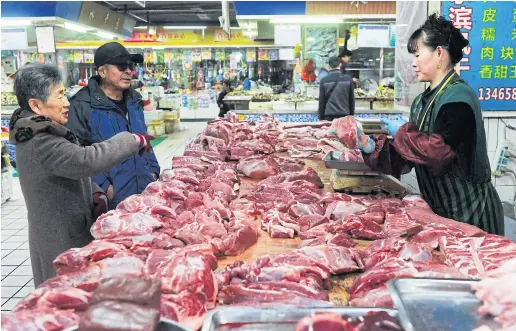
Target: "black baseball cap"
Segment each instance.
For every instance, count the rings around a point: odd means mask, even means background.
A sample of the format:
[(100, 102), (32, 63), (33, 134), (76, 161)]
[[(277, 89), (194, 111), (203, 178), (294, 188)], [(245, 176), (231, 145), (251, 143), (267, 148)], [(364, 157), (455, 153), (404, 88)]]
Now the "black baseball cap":
[(130, 54), (124, 46), (117, 42), (110, 42), (103, 45), (97, 49), (94, 55), (94, 62), (96, 69), (106, 64), (124, 64), (139, 63), (143, 63), (143, 56), (140, 54)]

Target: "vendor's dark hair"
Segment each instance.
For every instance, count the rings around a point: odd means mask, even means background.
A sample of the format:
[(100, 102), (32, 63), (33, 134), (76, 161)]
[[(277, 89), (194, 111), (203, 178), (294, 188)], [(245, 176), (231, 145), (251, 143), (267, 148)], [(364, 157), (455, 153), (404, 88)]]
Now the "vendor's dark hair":
[(425, 45), (434, 51), (439, 46), (447, 50), (450, 56), (451, 63), (454, 65), (458, 63), (463, 57), (462, 49), (468, 45), (469, 41), (461, 34), (460, 30), (455, 27), (452, 22), (447, 20), (442, 16), (437, 16), (437, 14), (432, 14), (421, 27), (414, 32), (409, 39), (407, 47), (408, 48), (408, 52), (412, 54), (416, 52), (418, 47), (418, 41), (421, 37), (424, 45)]
[(31, 110), (28, 103), (31, 98), (39, 99), (45, 102), (49, 99), (51, 89), (53, 86), (62, 82), (61, 75), (57, 66), (37, 63), (33, 63), (22, 66), (17, 72), (14, 81), (14, 92), (17, 98), (19, 106), (24, 109)]
[(339, 67), (341, 63), (339, 58), (335, 56), (331, 57), (330, 56), (328, 63), (330, 68), (337, 68)]

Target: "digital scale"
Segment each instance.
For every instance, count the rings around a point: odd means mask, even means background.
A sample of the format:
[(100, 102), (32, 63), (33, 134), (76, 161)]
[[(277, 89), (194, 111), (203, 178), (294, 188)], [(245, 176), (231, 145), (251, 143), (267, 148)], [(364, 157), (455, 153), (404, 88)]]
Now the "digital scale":
[(330, 182), (335, 192), (339, 192), (351, 194), (367, 194), (384, 193), (396, 196), (402, 196), (407, 193), (406, 189), (400, 181), (390, 175), (386, 175), (371, 169), (363, 162), (353, 161), (343, 161), (338, 159), (342, 153), (334, 151), (327, 153), (323, 159), (327, 168), (333, 169), (330, 178)]

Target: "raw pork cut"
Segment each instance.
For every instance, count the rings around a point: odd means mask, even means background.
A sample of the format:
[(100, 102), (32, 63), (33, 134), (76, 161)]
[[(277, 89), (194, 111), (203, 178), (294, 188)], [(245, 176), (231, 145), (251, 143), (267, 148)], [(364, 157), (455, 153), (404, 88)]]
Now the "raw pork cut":
[(485, 272), (496, 269), (506, 261), (516, 257), (516, 243), (505, 237), (490, 234), (483, 237), (476, 237), (454, 238), (441, 237), (439, 241), (439, 246), (445, 257), (446, 264), (454, 267), (466, 276), (474, 278), (480, 278)]
[(370, 240), (381, 239), (387, 237), (383, 230), (382, 226), (375, 222), (368, 219), (357, 216), (350, 216), (345, 218), (342, 222), (342, 226), (343, 230), (350, 234), (353, 238)]
[(294, 238), (295, 233), (299, 233), (300, 229), (298, 222), (288, 215), (289, 214), (279, 212), (275, 209), (274, 209), (262, 214), (262, 230), (268, 232), (272, 238)]
[(346, 217), (363, 211), (367, 209), (367, 207), (360, 203), (353, 201), (336, 201), (331, 203), (327, 207), (325, 216), (333, 220), (342, 221)]
[(299, 180), (304, 180), (313, 184), (322, 189), (324, 186), (319, 176), (315, 170), (309, 167), (306, 170), (298, 172), (286, 172), (273, 176), (267, 178), (261, 181), (260, 186), (265, 184), (270, 185), (278, 184), (286, 182), (293, 182)]
[(89, 244), (81, 248), (72, 248), (59, 255), (53, 262), (57, 275), (61, 275), (67, 273), (86, 267), (89, 263), (113, 257), (118, 257), (127, 256), (129, 253), (125, 247), (117, 244), (99, 240), (94, 240)]
[(152, 195), (144, 195), (136, 194), (127, 198), (120, 202), (116, 208), (117, 209), (131, 213), (144, 212), (149, 210), (156, 205), (165, 206), (167, 205), (167, 200), (161, 197)]
[(97, 288), (93, 293), (89, 303), (92, 305), (104, 301), (117, 301), (126, 302), (158, 309), (160, 308), (161, 294), (161, 284), (159, 281), (147, 278), (130, 278), (114, 277), (102, 280)]
[(348, 148), (352, 149), (356, 149), (358, 146), (357, 123), (355, 118), (352, 116), (346, 116), (346, 117), (334, 119), (332, 123), (332, 127), (336, 133), (336, 134), (340, 141), (344, 143)]
[(487, 234), (477, 227), (462, 222), (458, 222), (454, 220), (442, 217), (433, 213), (430, 209), (426, 208), (421, 208), (413, 207), (407, 209), (407, 213), (410, 219), (421, 224), (442, 224), (448, 227), (459, 230), (463, 231), (465, 235), (469, 237), (480, 236)]
[(199, 330), (201, 327), (207, 310), (206, 305), (206, 297), (201, 293), (189, 293), (188, 291), (184, 291), (179, 294), (163, 294), (161, 300), (161, 308), (160, 312), (163, 317), (176, 321), (192, 330)]
[(91, 233), (93, 237), (97, 239), (112, 238), (119, 236), (129, 236), (149, 234), (164, 225), (156, 219), (145, 213), (128, 213), (121, 210), (113, 210), (100, 216), (90, 229)]
[(91, 294), (80, 289), (69, 287), (61, 287), (53, 288), (41, 287), (28, 294), (24, 299), (20, 300), (14, 308), (13, 312), (32, 310), (34, 314), (38, 314), (45, 310), (54, 309), (72, 309), (81, 311), (87, 309)]
[(279, 174), (280, 172), (279, 166), (275, 159), (271, 157), (267, 156), (254, 156), (246, 158), (240, 160), (237, 166), (238, 170), (248, 177), (254, 179), (262, 179)]
[(304, 247), (294, 251), (311, 257), (322, 262), (332, 270), (332, 274), (339, 274), (357, 271), (363, 269), (363, 262), (357, 250), (349, 248), (333, 245), (318, 245), (320, 246)]
[(81, 289), (88, 292), (94, 291), (97, 287), (100, 281), (105, 278), (116, 277), (141, 277), (144, 265), (144, 264), (139, 258), (131, 256), (125, 256), (127, 257), (113, 258), (108, 258), (88, 265), (80, 270), (51, 278), (40, 285), (40, 288), (47, 287), (51, 288), (66, 287), (73, 287)]
[(495, 320), (502, 325), (502, 327), (510, 330), (512, 326), (516, 325), (516, 257), (504, 263), (500, 268), (486, 272), (482, 280), (476, 283), (472, 284), (472, 288), (479, 299), (483, 301), (482, 306), (478, 310), (480, 314), (495, 316)]
[(249, 286), (241, 284), (224, 286), (221, 290), (217, 299), (220, 304), (235, 304), (239, 305), (243, 303), (253, 302), (255, 304), (267, 303), (282, 304), (282, 303), (297, 306), (326, 306), (330, 304), (327, 300), (318, 299), (318, 297), (327, 297), (327, 295), (316, 292), (318, 294), (311, 294), (315, 291), (309, 287), (291, 282), (282, 281), (284, 282), (272, 282), (254, 283)]
[(6, 314), (2, 314), (1, 321), (1, 326), (3, 331), (56, 331), (66, 329), (78, 325), (79, 321), (79, 315), (72, 310), (58, 310), (42, 311), (37, 314), (29, 310), (30, 311), (21, 311), (16, 313)]
[(194, 252), (174, 252), (162, 250), (155, 250), (149, 256), (145, 264), (144, 271), (145, 275), (161, 281), (162, 285), (161, 289), (163, 293), (178, 294), (187, 289), (190, 293), (201, 293), (205, 295), (207, 300), (207, 306), (210, 309), (214, 307), (217, 293), (217, 288), (214, 275), (209, 261), (204, 255)]

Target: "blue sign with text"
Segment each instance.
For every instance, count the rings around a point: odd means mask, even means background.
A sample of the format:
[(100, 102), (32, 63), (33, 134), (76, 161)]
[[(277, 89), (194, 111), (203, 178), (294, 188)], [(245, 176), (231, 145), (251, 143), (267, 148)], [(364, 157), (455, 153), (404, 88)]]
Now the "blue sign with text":
[(514, 53), (516, 48), (516, 2), (512, 1), (444, 1), (442, 10), (443, 16), (453, 22), (455, 27), (459, 28), (463, 34), (469, 41), (469, 46), (463, 49), (464, 57), (460, 64), (460, 75), (476, 92), (483, 110), (516, 110), (516, 57)]

